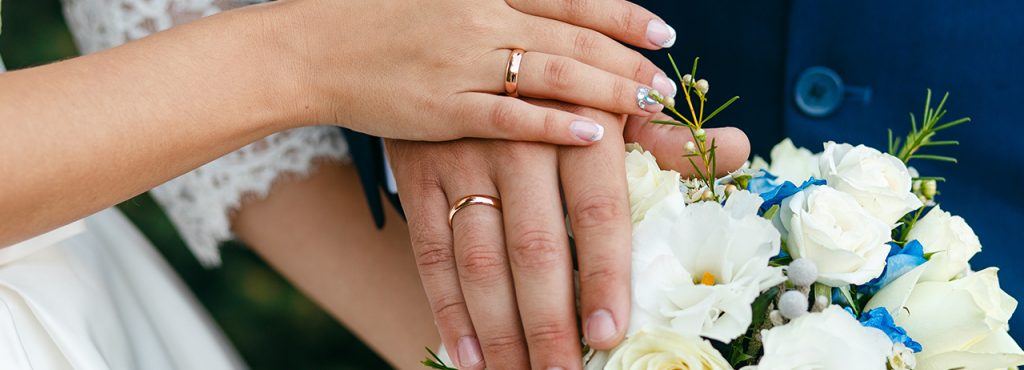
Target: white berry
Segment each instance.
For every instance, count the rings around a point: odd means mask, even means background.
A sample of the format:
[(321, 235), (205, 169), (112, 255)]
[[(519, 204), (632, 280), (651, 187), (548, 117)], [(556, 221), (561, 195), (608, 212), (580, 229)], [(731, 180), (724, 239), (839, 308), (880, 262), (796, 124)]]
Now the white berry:
[(791, 262), (788, 266), (788, 278), (796, 286), (804, 287), (812, 285), (818, 279), (818, 270), (814, 262), (805, 258), (800, 258)]
[(792, 320), (808, 313), (808, 302), (807, 298), (802, 292), (791, 290), (786, 292), (780, 297), (779, 306), (779, 311), (783, 317)]

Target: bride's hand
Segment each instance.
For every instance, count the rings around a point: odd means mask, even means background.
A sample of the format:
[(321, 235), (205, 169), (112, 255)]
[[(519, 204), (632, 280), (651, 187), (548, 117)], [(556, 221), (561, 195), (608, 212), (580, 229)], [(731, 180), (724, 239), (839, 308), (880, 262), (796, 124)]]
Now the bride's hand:
[(472, 137), (551, 142), (557, 144), (584, 145), (600, 139), (603, 133), (594, 120), (577, 114), (536, 106), (507, 96), (504, 76), (512, 49), (525, 49), (518, 78), (518, 94), (527, 97), (557, 100), (624, 114), (648, 116), (662, 108), (657, 104), (638, 103), (638, 91), (652, 86), (666, 95), (674, 95), (675, 86), (654, 64), (614, 39), (652, 50), (673, 44), (676, 33), (658, 17), (640, 7), (623, 0), (562, 1), (542, 0), (429, 0), (373, 1), (290, 0), (265, 5), (273, 36), (282, 38), (285, 50), (268, 58), (281, 58), (295, 75), (295, 104), (310, 110), (301, 123), (335, 122), (358, 131), (384, 137), (414, 140), (438, 141)]
[[(683, 158), (684, 142), (692, 139), (688, 130), (632, 120), (623, 127), (621, 115), (563, 106), (559, 108), (593, 118), (607, 126), (609, 136), (597, 145), (584, 148), (560, 147), (545, 144), (471, 139), (442, 143), (387, 141), (423, 285), (444, 343), (459, 369), (499, 368), (504, 369), (581, 369), (581, 353), (573, 291), (572, 263), (560, 193), (561, 188), (574, 232), (580, 276), (582, 326), (588, 344), (597, 349), (611, 349), (623, 338), (630, 318), (630, 214), (626, 188), (623, 141), (640, 143), (660, 158), (680, 158), (661, 163), (690, 176), (693, 168)], [(750, 150), (745, 136), (736, 129), (708, 129), (719, 144), (719, 168), (726, 171), (740, 167)], [(458, 212), (449, 226), (449, 207), (463, 197), (473, 194), (501, 197), (502, 211), (486, 206), (470, 206)]]

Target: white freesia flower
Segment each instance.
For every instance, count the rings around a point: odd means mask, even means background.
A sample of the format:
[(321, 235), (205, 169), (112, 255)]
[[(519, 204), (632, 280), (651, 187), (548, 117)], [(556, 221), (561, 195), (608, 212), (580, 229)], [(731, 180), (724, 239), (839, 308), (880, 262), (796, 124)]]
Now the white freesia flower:
[(635, 224), (640, 221), (652, 206), (670, 195), (680, 193), (680, 174), (675, 171), (664, 171), (660, 169), (654, 156), (649, 152), (638, 149), (627, 152), (625, 160), (632, 222)]
[(770, 153), (771, 164), (768, 163), (758, 156), (755, 156), (751, 166), (753, 168), (766, 169), (781, 180), (788, 181), (798, 185), (812, 177), (820, 178), (820, 173), (818, 161), (819, 155), (814, 154), (809, 149), (796, 147), (790, 139), (786, 138), (781, 142), (774, 146)]
[(745, 367), (744, 370), (885, 370), (888, 357), (892, 350), (892, 342), (885, 333), (880, 330), (863, 326), (850, 314), (838, 306), (833, 305), (820, 312), (810, 313), (788, 323), (762, 332), (764, 355), (757, 366)]
[(608, 354), (599, 352), (593, 355), (585, 366), (585, 370), (656, 369), (729, 370), (733, 369), (719, 352), (706, 341), (696, 336), (683, 335), (666, 330), (656, 330), (639, 332), (627, 339)]
[(923, 350), (916, 354), (917, 370), (971, 369), (986, 370), (1024, 365), (1024, 352), (1008, 334), (1008, 321), (1016, 307), (1017, 301), (1000, 289), (996, 268), (989, 268), (953, 281), (929, 280), (925, 275), (933, 262), (929, 261), (902, 276), (879, 291), (869, 302), (865, 309), (884, 307), (892, 314), (896, 324), (904, 328), (909, 336), (922, 345)]
[(890, 239), (890, 229), (888, 224), (873, 217), (850, 195), (825, 186), (812, 186), (783, 201), (779, 217), (786, 238), (789, 253), (795, 258), (806, 258), (814, 262), (818, 269), (818, 282), (837, 287), (850, 284), (864, 284), (882, 273), (890, 247), (887, 243)]
[(819, 161), (820, 173), (829, 186), (853, 196), (871, 214), (892, 226), (907, 213), (922, 206), (922, 202), (911, 191), (912, 181), (906, 165), (899, 159), (870, 147), (859, 145), (855, 147), (848, 144), (837, 144), (833, 142), (826, 142)]
[(699, 335), (725, 342), (729, 342), (746, 331), (752, 320), (751, 303), (764, 290), (785, 280), (781, 268), (768, 266), (769, 259), (780, 252), (779, 232), (767, 221), (755, 213), (762, 202), (761, 198), (746, 191), (735, 191), (723, 206), (713, 201), (684, 205), (680, 194), (674, 194), (653, 207), (633, 231), (633, 307), (629, 333), (666, 327), (682, 335)]
[(926, 254), (933, 254), (930, 260), (931, 269), (925, 274), (931, 275), (925, 279), (932, 280), (949, 280), (965, 272), (970, 270), (969, 260), (982, 249), (978, 237), (962, 217), (952, 215), (936, 206), (917, 222), (908, 234), (909, 240), (917, 240), (921, 243)]

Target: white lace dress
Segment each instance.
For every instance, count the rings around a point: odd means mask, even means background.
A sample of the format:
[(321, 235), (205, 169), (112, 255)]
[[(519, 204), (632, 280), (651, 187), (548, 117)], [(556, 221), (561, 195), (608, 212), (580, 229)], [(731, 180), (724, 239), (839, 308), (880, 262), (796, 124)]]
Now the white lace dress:
[[(116, 209), (108, 209), (64, 227), (12, 246), (0, 246), (0, 369), (104, 370), (108, 369), (187, 370), (245, 369), (244, 363), (177, 276), (140, 232)], [(275, 134), (173, 180), (153, 191), (201, 262), (210, 266), (219, 263), (218, 243), (231, 237), (229, 217), (244, 196), (264, 196), (280, 176), (305, 176), (319, 160), (346, 160), (348, 151), (338, 129), (326, 126), (297, 129)], [(65, 0), (65, 16), (83, 54), (98, 51), (244, 3), (207, 0)]]
[[(296, 129), (274, 134), (214, 161), (154, 189), (150, 192), (162, 206), (192, 251), (204, 265), (211, 266), (221, 263), (217, 245), (233, 237), (230, 228), (231, 215), (244, 197), (264, 197), (276, 180), (284, 176), (306, 176), (320, 160), (347, 161), (348, 151), (340, 130), (333, 126), (317, 126)], [(63, 0), (66, 19), (82, 53), (92, 53), (224, 10), (260, 2), (260, 0)]]

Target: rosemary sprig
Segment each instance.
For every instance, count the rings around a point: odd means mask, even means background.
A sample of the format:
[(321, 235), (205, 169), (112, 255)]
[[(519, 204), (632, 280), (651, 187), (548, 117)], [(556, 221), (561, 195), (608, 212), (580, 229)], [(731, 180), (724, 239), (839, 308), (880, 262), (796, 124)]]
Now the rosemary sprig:
[(939, 123), (947, 112), (945, 106), (949, 93), (945, 93), (942, 99), (936, 107), (932, 107), (931, 103), (932, 97), (932, 91), (928, 88), (921, 122), (919, 128), (915, 115), (910, 112), (911, 130), (905, 138), (894, 138), (891, 128), (888, 133), (888, 153), (898, 158), (906, 163), (913, 159), (932, 160), (955, 163), (957, 158), (946, 156), (918, 153), (922, 148), (932, 146), (940, 146), (959, 145), (959, 141), (951, 140), (933, 141), (932, 139), (938, 132), (970, 121), (970, 118), (966, 117), (940, 124)]
[[(704, 115), (707, 98), (708, 85), (706, 80), (696, 80), (696, 75), (699, 58), (694, 59), (690, 75), (682, 75), (673, 57), (669, 54), (669, 60), (678, 78), (689, 115), (685, 115), (677, 110), (674, 99), (663, 97), (653, 89), (650, 96), (655, 100), (660, 103), (680, 121), (653, 120), (652, 123), (668, 125), (688, 127), (694, 139), (693, 145), (686, 144), (694, 149), (685, 155), (695, 170), (697, 176), (711, 192), (717, 202), (718, 195), (714, 191), (714, 186), (717, 179), (716, 174), (717, 167), (716, 160), (717, 146), (713, 138), (709, 144), (703, 126), (710, 120), (740, 98), (735, 96), (719, 106), (706, 116)], [(698, 165), (694, 157), (699, 157), (703, 165)]]
[(424, 365), (429, 368), (437, 369), (442, 370), (459, 370), (452, 367), (447, 366), (439, 357), (436, 353), (429, 348), (424, 347), (431, 356), (420, 362)]

